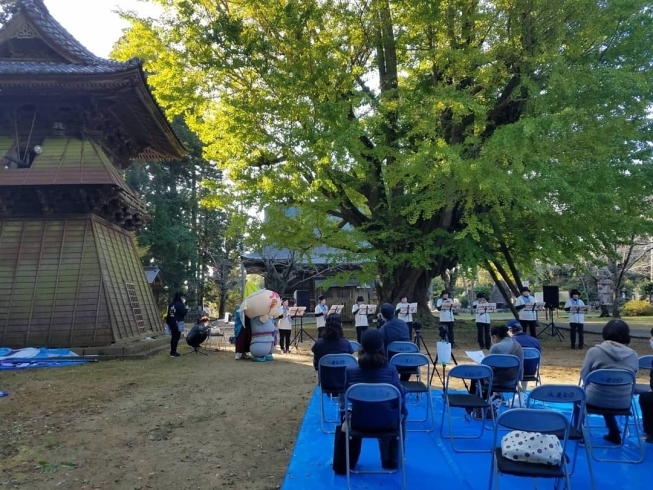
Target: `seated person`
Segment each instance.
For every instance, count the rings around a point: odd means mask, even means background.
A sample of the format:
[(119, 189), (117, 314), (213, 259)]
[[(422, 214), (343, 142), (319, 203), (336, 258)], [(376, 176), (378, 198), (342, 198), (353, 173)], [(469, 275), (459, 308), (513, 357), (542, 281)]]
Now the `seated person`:
[[(515, 319), (508, 321), (507, 326), (510, 330), (510, 334), (513, 340), (519, 344), (522, 348), (533, 348), (541, 352), (541, 346), (538, 339), (525, 333), (522, 326), (518, 320)], [(523, 376), (532, 376), (536, 374), (538, 365), (538, 359), (525, 359), (523, 362)], [(520, 383), (522, 391), (526, 391), (528, 383), (525, 381)]]
[[(391, 304), (385, 302), (381, 307), (381, 315), (383, 320), (383, 324), (379, 331), (381, 332), (385, 349), (393, 342), (398, 341), (411, 341), (408, 324), (405, 321), (395, 317), (395, 311)], [(417, 374), (416, 370), (412, 369), (405, 372), (401, 372), (400, 377), (400, 381), (408, 381), (412, 374)], [(394, 354), (389, 354), (388, 361), (392, 356)]]
[[(336, 314), (332, 314), (327, 317), (322, 337), (317, 340), (311, 349), (314, 354), (313, 363), (315, 369), (317, 372), (320, 359), (324, 356), (330, 354), (354, 354), (350, 341), (344, 338), (341, 323), (340, 316)], [(329, 376), (328, 371), (324, 371), (324, 377), (321, 381), (322, 386), (326, 389), (330, 387), (340, 386), (344, 387), (344, 379), (337, 379)]]
[[(347, 388), (357, 383), (386, 383), (394, 385), (399, 391), (401, 395), (404, 435), (405, 441), (405, 419), (408, 413), (405, 404), (406, 391), (401, 383), (395, 366), (387, 362), (383, 338), (381, 331), (369, 329), (362, 334), (357, 367), (346, 368), (346, 380)], [(393, 412), (381, 411), (376, 403), (371, 411), (364, 402), (359, 405), (352, 405), (352, 427), (362, 430), (380, 430), (397, 427), (397, 420), (394, 416), (390, 417)], [(394, 469), (398, 467), (400, 456), (396, 439), (379, 439), (382, 467), (388, 469)], [(355, 466), (355, 461), (350, 463), (351, 467)]]
[[(612, 320), (603, 327), (602, 335), (604, 342), (588, 350), (580, 372), (580, 376), (583, 383), (589, 373), (601, 369), (622, 369), (630, 371), (636, 374), (638, 369), (638, 357), (636, 352), (627, 346), (630, 341), (629, 328), (628, 324), (621, 320)], [(627, 386), (619, 387), (604, 387), (591, 384), (586, 387), (586, 404), (598, 407), (620, 409), (629, 407), (631, 403), (631, 387)], [(603, 437), (607, 441), (619, 445), (621, 444), (621, 434), (614, 415), (604, 415), (605, 422), (609, 433)], [(578, 416), (578, 407), (574, 408), (574, 421)]]
[[(645, 442), (649, 443), (653, 443), (653, 391), (650, 391), (639, 395), (639, 402), (641, 410), (643, 427), (646, 435)], [(653, 390), (653, 369), (650, 372), (650, 388)], [(650, 345), (653, 349), (653, 329), (651, 329)]]

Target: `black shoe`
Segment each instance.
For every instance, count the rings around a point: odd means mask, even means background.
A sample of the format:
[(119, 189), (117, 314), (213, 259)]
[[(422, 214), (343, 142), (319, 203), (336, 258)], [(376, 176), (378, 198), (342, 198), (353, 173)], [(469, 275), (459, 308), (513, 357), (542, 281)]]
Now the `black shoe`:
[(585, 345), (583, 344), (579, 344), (578, 349), (581, 350), (579, 349), (584, 349), (585, 347)]
[(576, 346), (575, 345), (571, 345), (571, 349), (574, 350), (576, 350)]
[(603, 436), (604, 440), (616, 445), (621, 445), (622, 441), (620, 433), (609, 433)]
[(172, 354), (171, 352), (170, 357), (173, 358), (181, 357), (181, 354), (177, 353)]

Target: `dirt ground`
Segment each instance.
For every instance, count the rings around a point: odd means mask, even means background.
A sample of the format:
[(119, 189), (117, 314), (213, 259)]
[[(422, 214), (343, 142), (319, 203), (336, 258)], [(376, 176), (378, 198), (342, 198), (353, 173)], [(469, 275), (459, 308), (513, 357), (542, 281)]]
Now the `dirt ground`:
[[(9, 396), (0, 399), (0, 487), (41, 490), (56, 489), (115, 489), (119, 490), (236, 488), (241, 489), (280, 489), (304, 412), (316, 383), (310, 355), (311, 342), (304, 342), (297, 354), (279, 355), (270, 363), (235, 361), (232, 352), (209, 351), (207, 356), (188, 355), (172, 360), (165, 353), (143, 361), (109, 361), (68, 368), (26, 370), (13, 372), (0, 371), (0, 389), (9, 392)], [(544, 337), (543, 382), (576, 383), (584, 352), (570, 350), (567, 343)], [(464, 354), (463, 349), (475, 350), (475, 330), (472, 326), (456, 330), (456, 339), (462, 348), (454, 351), (459, 362), (470, 362)], [(632, 346), (641, 354), (647, 353), (648, 341), (636, 341)], [(429, 347), (435, 340), (435, 332), (425, 332)], [(590, 347), (601, 340), (597, 336), (587, 336)], [(347, 338), (355, 337), (351, 331), (345, 331)], [(185, 345), (180, 352), (187, 353), (190, 349)]]

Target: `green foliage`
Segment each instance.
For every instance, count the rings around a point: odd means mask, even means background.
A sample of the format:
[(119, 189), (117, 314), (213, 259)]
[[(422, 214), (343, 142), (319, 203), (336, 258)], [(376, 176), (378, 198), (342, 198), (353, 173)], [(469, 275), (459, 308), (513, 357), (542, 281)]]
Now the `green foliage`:
[(646, 294), (650, 296), (651, 295), (653, 295), (653, 282), (648, 282), (643, 285), (642, 286), (642, 291)]
[(622, 309), (621, 314), (626, 317), (643, 316), (653, 316), (653, 305), (647, 300), (632, 300), (627, 302), (626, 302)]
[[(166, 14), (158, 21), (125, 15), (132, 25), (113, 53), (118, 59), (143, 56), (156, 96), (171, 117), (184, 115), (206, 145), (206, 157), (217, 162), (234, 185), (226, 192), (213, 195), (213, 206), (274, 211), (279, 219), (252, 224), (248, 239), (270, 241), (292, 247), (320, 243), (338, 248), (345, 256), (373, 265), (385, 300), (394, 300), (402, 291), (423, 302), (431, 280), (456, 266), (491, 263), (531, 272), (536, 259), (562, 264), (617, 242), (650, 222), (653, 174), (650, 162), (651, 119), (646, 116), (653, 98), (652, 14), (648, 0), (601, 2), (593, 0), (410, 1), (328, 2), (305, 0), (230, 2), (151, 0), (163, 6)], [(291, 207), (298, 211), (291, 217), (279, 211)]]

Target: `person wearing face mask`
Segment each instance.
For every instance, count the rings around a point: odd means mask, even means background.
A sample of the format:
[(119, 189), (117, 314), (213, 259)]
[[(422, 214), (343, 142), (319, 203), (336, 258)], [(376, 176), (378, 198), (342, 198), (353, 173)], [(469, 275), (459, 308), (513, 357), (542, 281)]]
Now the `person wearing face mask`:
[(525, 306), (537, 302), (530, 294), (530, 289), (527, 287), (522, 287), (520, 296), (517, 299), (514, 306), (519, 313), (519, 322), (524, 328), (528, 328), (529, 333), (532, 337), (536, 337), (537, 313), (534, 311), (524, 311)]
[(177, 292), (174, 297), (172, 302), (169, 304), (168, 311), (166, 318), (166, 322), (169, 328), (171, 335), (171, 344), (170, 357), (174, 358), (182, 356), (177, 351), (178, 344), (184, 329), (184, 319), (188, 312), (186, 305), (186, 298), (183, 292)]
[[(653, 443), (653, 391), (651, 391), (647, 393), (640, 394), (639, 399), (640, 408), (641, 408), (643, 428), (646, 435), (645, 442), (649, 443)], [(650, 372), (650, 388), (653, 390), (653, 369)], [(650, 330), (651, 337), (649, 341), (652, 349), (653, 347), (653, 329)]]

